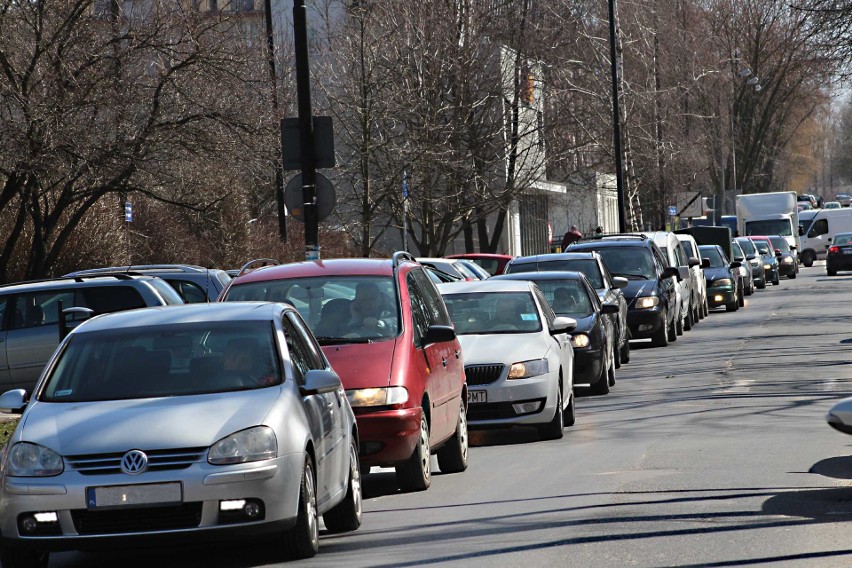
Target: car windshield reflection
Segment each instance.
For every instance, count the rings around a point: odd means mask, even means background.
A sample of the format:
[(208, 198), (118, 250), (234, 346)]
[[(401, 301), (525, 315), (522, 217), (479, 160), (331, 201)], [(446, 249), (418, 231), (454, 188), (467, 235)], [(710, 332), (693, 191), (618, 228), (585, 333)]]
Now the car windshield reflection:
[(469, 293), (444, 295), (444, 300), (454, 324), (456, 333), (460, 335), (487, 334), (514, 334), (538, 332), (542, 330), (539, 314), (532, 296), (530, 292), (492, 292), (488, 293)]

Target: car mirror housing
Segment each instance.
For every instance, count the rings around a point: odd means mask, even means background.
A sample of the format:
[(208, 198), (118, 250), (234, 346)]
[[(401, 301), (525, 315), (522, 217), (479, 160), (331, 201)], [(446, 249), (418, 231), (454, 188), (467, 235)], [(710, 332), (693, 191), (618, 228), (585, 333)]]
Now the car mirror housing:
[(27, 391), (24, 389), (16, 389), (14, 390), (8, 391), (0, 395), (0, 412), (18, 414), (22, 413), (27, 404)]
[(456, 338), (456, 335), (453, 327), (444, 325), (433, 324), (429, 326), (426, 333), (423, 337), (422, 342), (424, 346), (429, 344), (442, 343), (452, 341)]
[(662, 276), (664, 278), (679, 278), (680, 276), (679, 272), (677, 267), (666, 267), (663, 269)]
[(623, 288), (627, 286), (629, 281), (623, 277), (613, 277), (612, 284), (614, 289), (619, 289)]
[(689, 257), (688, 261), (688, 265), (689, 267), (698, 266), (702, 263), (701, 262), (697, 257)]
[(619, 313), (620, 309), (619, 305), (610, 303), (603, 303), (601, 312), (604, 314), (615, 314)]
[(553, 321), (550, 327), (550, 331), (551, 335), (570, 332), (576, 328), (577, 324), (576, 320), (572, 318), (563, 316), (557, 316)]
[(742, 265), (742, 263), (738, 261), (735, 261), (730, 264), (730, 268), (735, 269), (737, 269), (741, 267)]
[(303, 395), (308, 395), (325, 393), (335, 391), (343, 386), (338, 376), (334, 371), (323, 369), (311, 369), (306, 374), (304, 384), (299, 388)]
[(781, 257), (782, 255), (781, 251), (779, 249), (775, 249), (775, 256), (777, 257)]
[(756, 257), (756, 255), (752, 254), (750, 254), (746, 256), (746, 260), (750, 261), (755, 259)]

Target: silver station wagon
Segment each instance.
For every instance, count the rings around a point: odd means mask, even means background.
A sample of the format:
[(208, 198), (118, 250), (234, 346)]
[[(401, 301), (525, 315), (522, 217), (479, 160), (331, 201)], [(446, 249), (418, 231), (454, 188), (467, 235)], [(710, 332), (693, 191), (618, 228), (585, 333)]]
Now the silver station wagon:
[(136, 543), (233, 537), (272, 537), (287, 557), (308, 557), (317, 553), (319, 514), (330, 531), (356, 530), (361, 523), (361, 493), (356, 424), (342, 385), (294, 307), (287, 304), (243, 302), (223, 304), (202, 304), (128, 311), (95, 317), (77, 326), (57, 348), (29, 401), (25, 390), (12, 390), (0, 396), (0, 410), (24, 413), (1, 457), (0, 522), (2, 567), (45, 565), (52, 550), (115, 548)]

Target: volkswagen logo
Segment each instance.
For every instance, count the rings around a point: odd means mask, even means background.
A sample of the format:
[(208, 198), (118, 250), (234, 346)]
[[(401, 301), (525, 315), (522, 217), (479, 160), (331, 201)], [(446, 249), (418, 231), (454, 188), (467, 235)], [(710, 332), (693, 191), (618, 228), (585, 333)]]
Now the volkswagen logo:
[(125, 474), (135, 475), (145, 472), (148, 468), (148, 458), (146, 454), (139, 450), (130, 450), (121, 458), (121, 469)]

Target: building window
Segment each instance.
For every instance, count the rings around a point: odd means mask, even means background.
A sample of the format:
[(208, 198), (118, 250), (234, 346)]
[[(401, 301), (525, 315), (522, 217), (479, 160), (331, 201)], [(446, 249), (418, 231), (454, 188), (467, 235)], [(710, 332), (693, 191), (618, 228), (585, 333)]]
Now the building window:
[(238, 12), (249, 12), (254, 11), (254, 0), (231, 0), (233, 9), (233, 11)]

